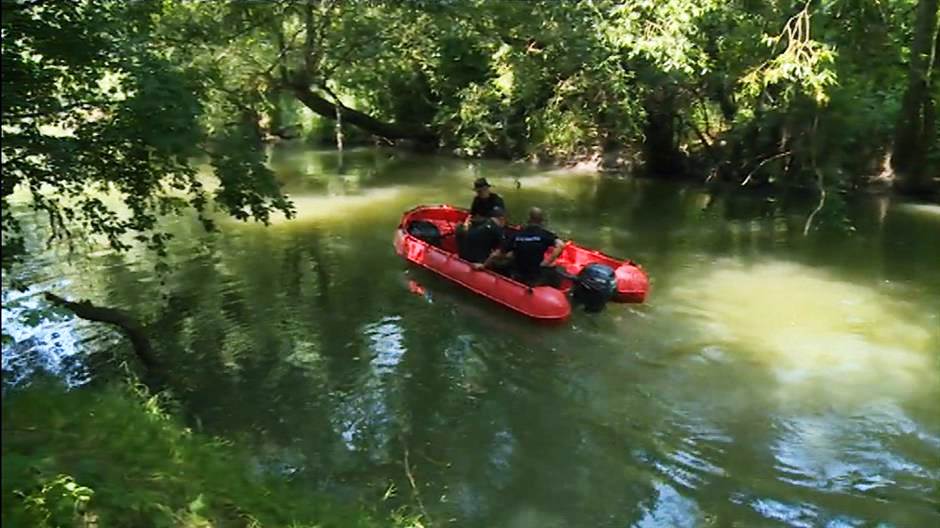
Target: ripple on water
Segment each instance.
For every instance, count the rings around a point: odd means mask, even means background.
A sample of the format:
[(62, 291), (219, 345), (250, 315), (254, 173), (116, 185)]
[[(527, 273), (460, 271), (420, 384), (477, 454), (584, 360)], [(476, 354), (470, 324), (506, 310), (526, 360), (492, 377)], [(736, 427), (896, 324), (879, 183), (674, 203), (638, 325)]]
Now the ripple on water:
[(397, 415), (395, 393), (397, 385), (394, 374), (406, 350), (404, 343), (404, 333), (399, 316), (389, 316), (363, 326), (362, 333), (367, 339), (369, 351), (372, 355), (368, 369), (361, 373), (362, 378), (346, 392), (337, 394), (336, 410), (330, 416), (342, 441), (350, 451), (363, 451), (375, 461), (383, 461), (391, 457), (390, 443), (396, 433), (394, 429)]
[[(26, 381), (39, 372), (44, 372), (60, 377), (68, 386), (77, 386), (87, 383), (90, 379), (85, 363), (84, 351), (95, 347), (86, 347), (87, 343), (97, 341), (107, 334), (82, 322), (73, 316), (51, 311), (51, 306), (40, 295), (50, 285), (38, 285), (23, 291), (3, 289), (2, 329), (5, 336), (2, 351), (3, 385), (15, 386)], [(66, 281), (56, 281), (55, 286), (62, 287)]]
[[(901, 415), (898, 408), (890, 415), (873, 408), (869, 414), (851, 417), (829, 414), (782, 419), (778, 420), (779, 436), (771, 446), (776, 462), (775, 467), (781, 474), (780, 480), (799, 486), (829, 491), (863, 494), (884, 488), (903, 489), (928, 496), (939, 492), (940, 470), (925, 467), (911, 458), (920, 454), (924, 461), (940, 459), (935, 436), (921, 430), (912, 422)], [(906, 449), (900, 450), (894, 443), (903, 443)]]
[(663, 476), (675, 484), (690, 489), (695, 489), (707, 484), (711, 478), (726, 476), (726, 472), (720, 465), (727, 447), (733, 439), (714, 425), (707, 422), (704, 418), (691, 413), (677, 412), (668, 421), (669, 427), (656, 433), (657, 441), (665, 453), (660, 459), (651, 461), (654, 468)]
[(371, 363), (377, 376), (391, 373), (400, 362), (406, 350), (404, 343), (404, 335), (400, 316), (383, 317), (379, 322), (366, 325), (362, 333), (369, 338), (370, 348), (374, 354)]
[[(759, 497), (744, 493), (734, 493), (731, 497), (731, 503), (746, 506), (762, 517), (789, 527), (804, 528), (850, 528), (874, 525), (867, 521), (847, 514), (833, 514), (826, 512), (815, 506), (805, 503), (797, 503), (778, 500), (765, 497)], [(882, 522), (876, 525), (882, 527), (897, 526), (889, 523)]]
[(448, 367), (448, 378), (452, 385), (461, 387), (464, 394), (471, 398), (479, 396), (486, 391), (486, 383), (489, 370), (480, 353), (479, 347), (475, 342), (472, 336), (466, 335), (460, 335), (444, 349), (444, 357)]
[(642, 518), (632, 525), (636, 528), (646, 528), (673, 527), (678, 528), (699, 526), (703, 520), (703, 516), (696, 502), (682, 495), (673, 487), (665, 483), (656, 481), (654, 485), (656, 495), (652, 500), (652, 504), (641, 506)]
[(513, 456), (516, 452), (518, 443), (511, 431), (506, 428), (502, 428), (494, 433), (489, 451), (488, 464), (488, 471), (492, 485), (498, 489), (504, 488), (510, 484), (513, 473)]
[(732, 502), (748, 506), (764, 518), (780, 522), (788, 526), (800, 528), (812, 528), (822, 525), (819, 518), (820, 514), (817, 508), (808, 504), (784, 502), (764, 497), (753, 497), (742, 493), (732, 495)]

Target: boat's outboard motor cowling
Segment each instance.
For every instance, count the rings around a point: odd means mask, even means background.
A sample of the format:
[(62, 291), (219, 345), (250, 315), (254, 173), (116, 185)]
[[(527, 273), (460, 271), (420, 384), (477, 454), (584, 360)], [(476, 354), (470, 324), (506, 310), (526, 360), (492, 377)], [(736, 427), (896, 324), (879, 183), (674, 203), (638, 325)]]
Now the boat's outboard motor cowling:
[(423, 220), (415, 220), (409, 223), (407, 230), (409, 234), (427, 243), (437, 247), (441, 247), (442, 237), (440, 230), (434, 223)]
[(583, 304), (586, 312), (596, 313), (602, 311), (605, 305), (613, 296), (616, 290), (616, 276), (614, 270), (605, 265), (594, 263), (584, 267), (578, 275), (573, 290), (573, 297), (575, 301)]

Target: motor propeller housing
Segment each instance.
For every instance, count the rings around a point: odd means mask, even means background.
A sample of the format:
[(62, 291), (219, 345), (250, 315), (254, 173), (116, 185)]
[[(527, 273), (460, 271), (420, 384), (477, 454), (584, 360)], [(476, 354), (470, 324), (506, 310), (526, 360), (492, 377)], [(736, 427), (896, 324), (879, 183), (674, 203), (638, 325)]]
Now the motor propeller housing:
[(574, 301), (583, 305), (586, 312), (595, 313), (602, 311), (608, 301), (612, 299), (616, 291), (617, 283), (615, 272), (611, 267), (602, 264), (592, 263), (584, 267), (577, 276), (574, 285), (572, 296)]

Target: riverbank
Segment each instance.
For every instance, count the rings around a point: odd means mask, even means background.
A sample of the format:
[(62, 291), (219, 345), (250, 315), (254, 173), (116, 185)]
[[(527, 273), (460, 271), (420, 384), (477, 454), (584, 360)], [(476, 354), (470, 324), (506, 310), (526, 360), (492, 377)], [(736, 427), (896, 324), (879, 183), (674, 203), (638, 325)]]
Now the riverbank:
[(51, 381), (5, 393), (2, 405), (2, 467), (3, 525), (40, 527), (63, 526), (239, 526), (352, 527), (421, 526), (417, 518), (400, 515), (390, 519), (362, 505), (347, 505), (298, 487), (263, 468), (256, 458), (236, 445), (192, 431), (163, 409), (157, 398), (150, 398), (127, 387), (81, 388), (69, 391)]
[[(672, 173), (654, 173), (649, 170), (640, 145), (603, 150), (599, 145), (580, 153), (556, 157), (547, 157), (534, 154), (523, 156), (477, 156), (463, 154), (457, 150), (442, 148), (431, 152), (425, 145), (404, 142), (392, 147), (386, 143), (360, 136), (356, 142), (345, 144), (347, 152), (370, 147), (426, 155), (431, 154), (460, 160), (505, 162), (545, 170), (555, 169), (596, 172), (613, 177), (636, 177), (644, 179), (706, 185), (723, 193), (736, 192), (764, 194), (778, 192), (807, 191), (817, 195), (821, 189), (830, 194), (894, 195), (908, 199), (940, 203), (940, 176), (935, 178), (932, 190), (911, 193), (897, 187), (897, 179), (887, 158), (869, 170), (850, 177), (848, 168), (822, 169), (817, 173), (808, 169), (799, 177), (787, 173), (787, 157), (756, 159), (731, 172), (717, 164), (701, 151), (693, 151), (675, 163), (682, 169)], [(321, 150), (336, 150), (336, 144), (329, 137), (272, 141), (270, 145), (294, 149), (306, 147)]]

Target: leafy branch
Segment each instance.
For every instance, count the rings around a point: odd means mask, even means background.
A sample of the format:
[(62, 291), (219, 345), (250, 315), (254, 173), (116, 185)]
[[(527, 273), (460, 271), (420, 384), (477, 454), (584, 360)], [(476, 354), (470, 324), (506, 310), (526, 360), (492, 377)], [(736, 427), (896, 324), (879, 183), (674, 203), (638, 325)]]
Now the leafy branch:
[[(781, 32), (775, 36), (764, 35), (763, 40), (773, 51), (783, 42), (787, 43), (782, 52), (751, 69), (740, 81), (748, 95), (756, 96), (768, 88), (786, 81), (809, 93), (817, 104), (824, 105), (829, 99), (826, 89), (836, 84), (836, 73), (828, 67), (834, 62), (835, 52), (828, 46), (811, 38), (811, 14), (808, 8), (812, 0), (808, 0), (802, 9), (787, 20)], [(790, 90), (784, 89), (785, 98), (790, 94)]]

